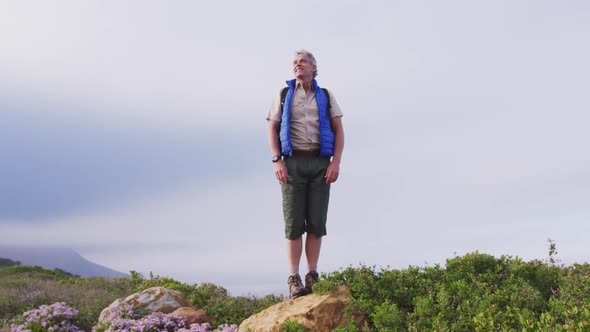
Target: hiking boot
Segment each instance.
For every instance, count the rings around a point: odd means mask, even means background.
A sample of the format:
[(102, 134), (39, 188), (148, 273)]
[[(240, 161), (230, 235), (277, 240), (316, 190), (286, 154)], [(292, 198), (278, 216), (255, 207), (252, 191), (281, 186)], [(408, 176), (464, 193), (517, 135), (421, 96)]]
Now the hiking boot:
[(297, 273), (297, 275), (293, 275), (289, 276), (288, 281), (290, 296), (293, 299), (297, 298), (297, 297), (309, 294), (309, 292), (303, 285), (300, 277)]
[(305, 288), (309, 291), (307, 292), (312, 293), (312, 288), (315, 283), (319, 280), (319, 276), (317, 272), (315, 271), (311, 271), (307, 273), (305, 277)]

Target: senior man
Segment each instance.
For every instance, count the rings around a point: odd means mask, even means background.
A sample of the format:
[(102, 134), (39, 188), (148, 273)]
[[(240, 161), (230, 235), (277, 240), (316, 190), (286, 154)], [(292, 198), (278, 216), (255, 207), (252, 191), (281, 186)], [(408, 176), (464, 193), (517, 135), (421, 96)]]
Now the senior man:
[[(293, 62), (293, 71), (295, 78), (287, 82), (287, 86), (277, 93), (267, 117), (268, 125), (268, 138), (273, 164), (274, 174), (281, 184), (288, 260), (290, 265), (290, 274), (288, 278), (289, 292), (292, 299), (312, 292), (312, 286), (320, 279), (317, 270), (323, 236), (327, 235), (326, 226), (330, 189), (330, 185), (338, 179), (344, 143), (344, 135), (342, 123), (342, 113), (332, 92), (319, 87), (315, 78), (318, 72), (316, 60), (312, 53), (303, 50), (296, 52)], [(308, 267), (304, 286), (298, 271), (303, 249), (303, 237), (306, 233), (305, 250)]]

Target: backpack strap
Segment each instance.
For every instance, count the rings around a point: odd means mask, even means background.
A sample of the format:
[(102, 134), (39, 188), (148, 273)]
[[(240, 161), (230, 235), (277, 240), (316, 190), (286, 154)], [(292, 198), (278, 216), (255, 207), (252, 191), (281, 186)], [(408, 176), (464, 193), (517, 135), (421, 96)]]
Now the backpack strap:
[(330, 96), (327, 89), (325, 88), (321, 88), (323, 91), (327, 99), (328, 113), (331, 113), (331, 111)]
[[(289, 87), (284, 87), (281, 91), (281, 109), (283, 108), (288, 90), (289, 90)], [(331, 110), (330, 97), (327, 89), (325, 88), (321, 88), (326, 96), (328, 104), (328, 112), (332, 111)]]
[(285, 102), (287, 91), (288, 93), (289, 87), (284, 87), (281, 91), (281, 109), (282, 111)]

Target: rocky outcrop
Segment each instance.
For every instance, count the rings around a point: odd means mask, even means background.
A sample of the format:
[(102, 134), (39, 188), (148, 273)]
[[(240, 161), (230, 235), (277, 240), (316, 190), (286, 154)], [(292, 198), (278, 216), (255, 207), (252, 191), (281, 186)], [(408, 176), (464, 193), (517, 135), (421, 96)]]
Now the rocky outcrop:
[(140, 312), (144, 311), (170, 313), (179, 308), (184, 307), (192, 307), (191, 303), (186, 298), (181, 292), (160, 287), (153, 287), (131, 295), (123, 299), (119, 299), (115, 301), (101, 312), (99, 319), (99, 323), (103, 323), (110, 320), (114, 313), (128, 307), (134, 312)]
[(184, 318), (188, 325), (198, 323), (196, 324), (210, 323), (210, 319), (204, 311), (200, 309), (196, 309), (192, 307), (182, 307), (173, 311), (172, 313), (181, 317)]
[[(252, 332), (279, 332), (281, 329), (281, 324), (287, 321), (296, 321), (302, 324), (306, 331), (323, 332), (329, 332), (340, 326), (345, 326), (349, 318), (344, 316), (343, 310), (349, 303), (350, 294), (347, 287), (342, 286), (336, 291), (322, 295), (312, 294), (283, 302), (275, 305), (257, 314), (250, 317), (241, 323), (238, 330)], [(355, 317), (357, 325), (361, 325), (364, 320), (360, 317)]]

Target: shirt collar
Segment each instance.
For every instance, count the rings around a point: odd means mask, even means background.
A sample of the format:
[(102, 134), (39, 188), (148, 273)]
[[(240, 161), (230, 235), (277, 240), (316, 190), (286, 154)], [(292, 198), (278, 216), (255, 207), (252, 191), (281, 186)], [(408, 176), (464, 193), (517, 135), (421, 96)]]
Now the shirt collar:
[[(304, 89), (303, 86), (302, 82), (301, 82), (297, 80), (296, 79), (295, 89), (300, 89), (298, 88)], [(314, 90), (313, 87), (313, 81), (311, 84), (310, 91)]]

